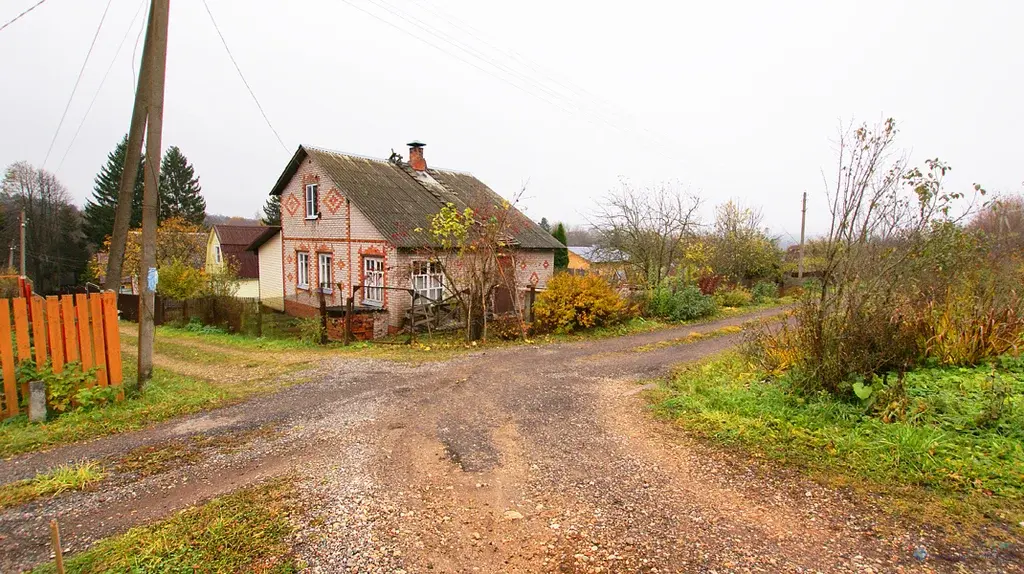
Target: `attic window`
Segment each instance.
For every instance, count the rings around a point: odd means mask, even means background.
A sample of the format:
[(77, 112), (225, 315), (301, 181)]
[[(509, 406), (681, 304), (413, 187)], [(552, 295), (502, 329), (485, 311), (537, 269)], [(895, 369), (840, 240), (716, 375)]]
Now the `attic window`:
[(305, 205), (306, 219), (316, 219), (320, 216), (318, 200), (318, 184), (307, 184), (305, 187)]

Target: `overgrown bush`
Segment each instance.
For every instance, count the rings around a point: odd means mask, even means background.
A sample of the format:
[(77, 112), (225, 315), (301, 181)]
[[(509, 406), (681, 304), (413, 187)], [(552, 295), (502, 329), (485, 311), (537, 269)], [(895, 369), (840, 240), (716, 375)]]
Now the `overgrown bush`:
[(192, 317), (182, 328), (189, 332), (201, 334), (223, 334), (228, 332), (224, 329), (217, 326), (204, 324), (199, 317)]
[(736, 287), (719, 293), (715, 296), (718, 304), (724, 307), (741, 307), (749, 305), (753, 302), (753, 298), (752, 293), (741, 287)]
[(298, 321), (299, 338), (303, 341), (310, 344), (316, 345), (320, 344), (325, 334), (325, 329), (319, 317), (302, 317)]
[(487, 331), (488, 335), (502, 340), (515, 340), (523, 337), (523, 322), (516, 314), (512, 313), (495, 315), (487, 325)]
[(546, 289), (539, 294), (534, 305), (534, 327), (540, 332), (570, 333), (577, 330), (611, 325), (624, 319), (627, 313), (627, 304), (606, 279), (593, 275), (580, 276), (568, 274), (557, 274), (549, 281)]
[(678, 321), (693, 320), (710, 316), (716, 312), (717, 306), (714, 297), (705, 294), (696, 286), (683, 284), (677, 280), (670, 279), (664, 282), (649, 293), (646, 313), (651, 316)]
[(1016, 273), (1007, 278), (989, 271), (984, 273), (969, 273), (959, 279), (938, 297), (928, 300), (923, 306), (920, 325), (923, 339), (923, 352), (943, 364), (965, 366), (976, 365), (985, 359), (1008, 353), (1018, 353), (1024, 341), (1024, 301), (1018, 292), (1024, 278)]
[(110, 400), (120, 391), (120, 387), (107, 387), (113, 391), (93, 391), (87, 387), (96, 384), (96, 368), (83, 369), (80, 362), (65, 363), (59, 373), (54, 371), (52, 364), (49, 360), (38, 368), (32, 359), (20, 362), (16, 369), (16, 379), (22, 381), (42, 381), (45, 386), (47, 407), (48, 411), (57, 415), (70, 411), (77, 400), (79, 406), (89, 408), (110, 402), (105, 400), (108, 394), (113, 394)]
[(752, 289), (753, 302), (759, 304), (779, 298), (779, 288), (776, 283), (768, 281), (759, 281)]

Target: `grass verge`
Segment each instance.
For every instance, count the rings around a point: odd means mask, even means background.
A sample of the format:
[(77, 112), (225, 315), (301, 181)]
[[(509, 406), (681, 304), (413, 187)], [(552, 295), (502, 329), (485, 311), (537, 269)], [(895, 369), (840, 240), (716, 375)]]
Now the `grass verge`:
[[(280, 479), (237, 491), (200, 506), (190, 508), (156, 524), (134, 528), (122, 535), (99, 541), (88, 550), (70, 557), (65, 564), (67, 571), (77, 573), (128, 572), (167, 573), (190, 572), (243, 572), (286, 573), (297, 572), (301, 567), (292, 552), (287, 540), (294, 530), (292, 517), (301, 512), (301, 507), (289, 480)], [(56, 571), (52, 565), (46, 564), (33, 569), (34, 573), (50, 573)]]
[(40, 474), (33, 478), (19, 481), (0, 486), (0, 509), (16, 506), (46, 496), (56, 496), (64, 492), (87, 489), (104, 478), (105, 473), (97, 463), (91, 462), (82, 464), (61, 466), (48, 473)]
[[(798, 465), (830, 484), (846, 486), (882, 497), (884, 509), (919, 517), (954, 534), (996, 526), (1004, 533), (1024, 534), (1024, 407), (1024, 360), (1003, 360), (998, 367), (954, 368), (925, 368), (909, 373), (904, 381), (907, 395), (906, 415), (886, 423), (879, 416), (865, 412), (863, 405), (845, 402), (826, 395), (805, 396), (791, 390), (784, 378), (774, 382), (753, 371), (739, 354), (731, 353), (680, 369), (653, 397), (655, 411), (697, 434), (719, 443), (737, 446), (776, 461)], [(1012, 392), (999, 397), (992, 394), (993, 376), (1012, 386)], [(998, 420), (981, 423), (992, 409), (1001, 409)]]
[(221, 406), (240, 399), (251, 393), (239, 386), (224, 386), (184, 376), (162, 369), (155, 369), (142, 394), (101, 408), (71, 411), (44, 423), (30, 423), (25, 415), (8, 419), (0, 423), (0, 458), (24, 452), (136, 429), (174, 417)]

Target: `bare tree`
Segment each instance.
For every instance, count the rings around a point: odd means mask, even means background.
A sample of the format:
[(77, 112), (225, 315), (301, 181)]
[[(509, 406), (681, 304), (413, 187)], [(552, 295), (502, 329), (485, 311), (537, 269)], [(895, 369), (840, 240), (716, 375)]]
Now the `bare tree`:
[(761, 210), (743, 206), (731, 200), (717, 207), (713, 231), (709, 239), (712, 249), (711, 266), (715, 273), (723, 275), (736, 282), (751, 283), (755, 280), (777, 276), (781, 269), (781, 254), (778, 249), (777, 242), (763, 225), (763, 218)]
[(652, 187), (638, 188), (626, 180), (622, 180), (618, 189), (606, 195), (599, 210), (594, 217), (594, 226), (598, 234), (598, 246), (604, 251), (621, 253), (633, 279), (644, 285), (658, 285), (672, 270), (673, 266), (684, 254), (686, 242), (695, 236), (699, 226), (698, 211), (702, 201), (699, 196), (682, 190), (677, 183), (663, 183)]
[(992, 243), (992, 248), (997, 254), (1011, 256), (1024, 252), (1024, 195), (1013, 195), (996, 199), (987, 206), (974, 215), (970, 223), (970, 227), (979, 231), (986, 235)]
[[(965, 194), (945, 191), (941, 182), (950, 168), (938, 159), (926, 160), (926, 171), (907, 168), (906, 156), (896, 149), (896, 121), (889, 119), (876, 126), (841, 129), (837, 143), (837, 167), (835, 179), (825, 184), (831, 218), (829, 229), (822, 246), (822, 287), (816, 298), (805, 300), (798, 314), (806, 353), (804, 381), (836, 392), (852, 373), (862, 375), (904, 369), (918, 349), (901, 310), (910, 307), (908, 299), (916, 291), (910, 288), (925, 263), (926, 248), (943, 224), (957, 224), (970, 209), (956, 216), (951, 212)], [(975, 185), (975, 192), (985, 192)]]
[[(17, 162), (7, 167), (2, 184), (2, 200), (6, 221), (18, 221), (18, 211), (24, 210), (28, 222), (26, 228), (26, 266), (29, 277), (34, 281), (36, 290), (43, 293), (54, 292), (62, 286), (75, 284), (85, 270), (88, 258), (81, 229), (81, 214), (73, 203), (67, 190), (52, 173), (34, 167), (26, 162)], [(16, 226), (8, 226), (7, 231), (12, 242), (19, 236)]]
[(450, 203), (432, 218), (429, 229), (418, 229), (414, 231), (426, 234), (429, 246), (421, 251), (430, 261), (438, 263), (449, 294), (456, 299), (463, 312), (467, 340), (476, 340), (486, 336), (486, 317), (491, 308), (491, 302), (497, 290), (504, 289), (510, 298), (514, 313), (519, 319), (521, 333), (525, 336), (525, 326), (521, 313), (516, 272), (520, 254), (516, 237), (528, 221), (514, 206), (522, 194), (521, 190), (511, 202), (498, 198), (499, 204), (493, 204), (486, 198), (474, 205), (461, 209)]

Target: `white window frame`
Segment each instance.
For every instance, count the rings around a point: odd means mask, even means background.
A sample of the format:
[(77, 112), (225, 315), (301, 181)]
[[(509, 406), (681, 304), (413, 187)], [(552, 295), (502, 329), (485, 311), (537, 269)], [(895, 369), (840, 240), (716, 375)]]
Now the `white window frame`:
[(305, 206), (306, 218), (307, 220), (318, 219), (320, 215), (318, 201), (318, 184), (314, 183), (305, 185)]
[(382, 257), (377, 257), (365, 256), (363, 259), (363, 278), (362, 301), (364, 305), (383, 307), (384, 285), (384, 261)]
[(215, 259), (215, 263), (219, 264), (222, 263), (222, 251), (220, 245), (215, 245), (214, 248)]
[(433, 301), (438, 302), (442, 300), (445, 293), (443, 272), (439, 261), (416, 260), (412, 262), (412, 269), (411, 284), (416, 293)]
[(309, 254), (305, 252), (298, 252), (296, 257), (297, 265), (297, 284), (300, 289), (309, 289)]
[(317, 258), (318, 262), (318, 280), (319, 286), (323, 293), (328, 294), (332, 293), (333, 289), (332, 279), (333, 275), (332, 271), (333, 257), (332, 253), (319, 253)]

